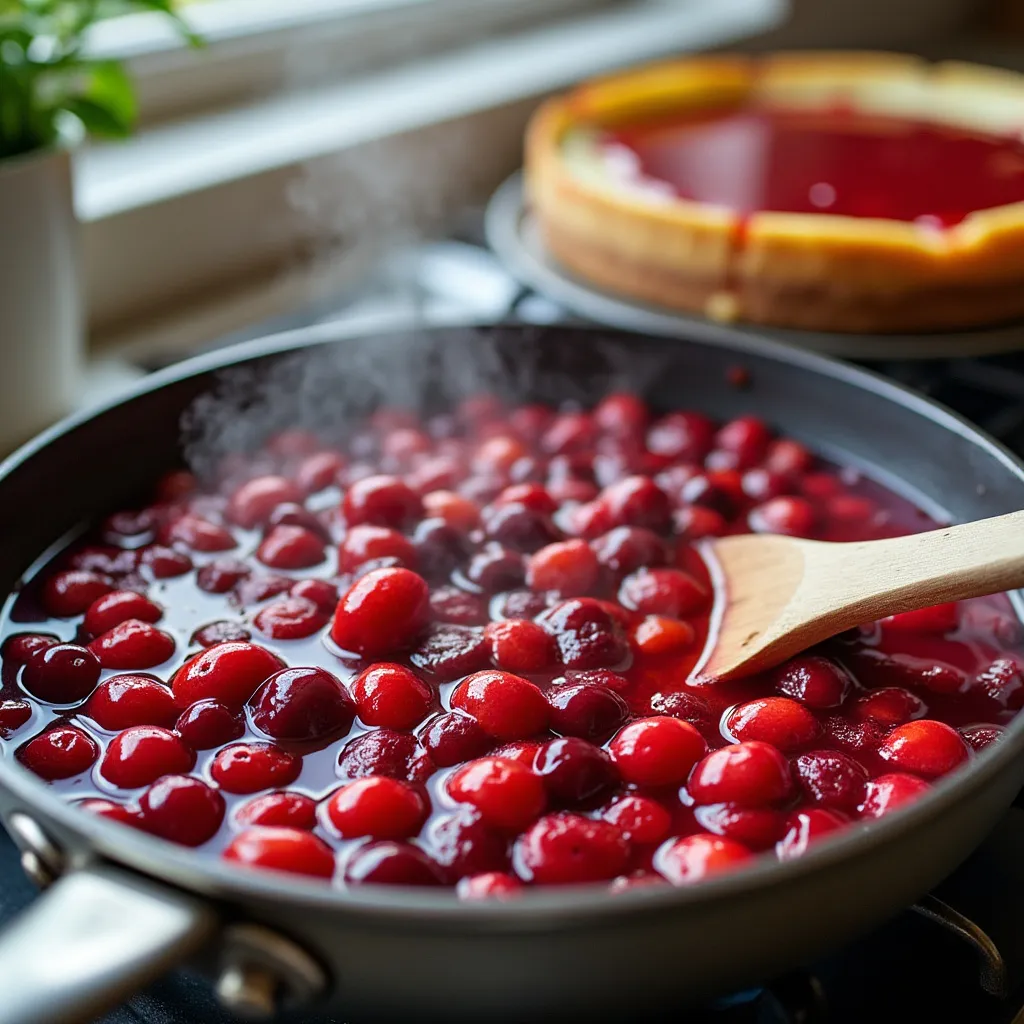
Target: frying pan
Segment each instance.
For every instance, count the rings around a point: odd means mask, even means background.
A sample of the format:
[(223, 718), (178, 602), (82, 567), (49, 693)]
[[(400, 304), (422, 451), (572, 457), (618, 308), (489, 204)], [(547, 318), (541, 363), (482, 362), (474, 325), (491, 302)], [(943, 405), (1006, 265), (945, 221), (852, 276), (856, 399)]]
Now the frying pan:
[[(1024, 781), (1024, 716), (1001, 739), (919, 802), (866, 828), (852, 828), (793, 862), (763, 864), (689, 888), (642, 888), (614, 896), (590, 886), (531, 892), (509, 904), (459, 904), (450, 893), (392, 888), (341, 891), (286, 876), (240, 870), (72, 808), (10, 759), (0, 762), (0, 815), (24, 853), (23, 864), (48, 890), (0, 938), (0, 1023), (88, 1019), (174, 964), (190, 961), (210, 973), (228, 1005), (258, 1014), (298, 1005), (306, 1021), (319, 1010), (352, 1019), (524, 1020), (564, 1013), (605, 1017), (694, 1000), (762, 979), (867, 930), (927, 891), (967, 856), (1010, 804)], [(0, 466), (0, 588), (10, 590), (38, 553), (77, 524), (139, 495), (160, 472), (180, 462), (183, 414), (190, 410), (190, 448), (197, 456), (260, 441), (252, 421), (269, 430), (290, 422), (323, 427), (325, 417), (360, 413), (377, 401), (429, 397), (435, 407), (482, 383), (515, 398), (592, 401), (612, 387), (635, 386), (659, 409), (693, 405), (719, 418), (752, 411), (839, 462), (862, 467), (939, 518), (964, 521), (1024, 508), (1024, 469), (1012, 456), (953, 414), (870, 373), (745, 335), (715, 345), (572, 327), (457, 327), (351, 337), (331, 326), (283, 335), (196, 359), (149, 378), (124, 400), (50, 429)]]

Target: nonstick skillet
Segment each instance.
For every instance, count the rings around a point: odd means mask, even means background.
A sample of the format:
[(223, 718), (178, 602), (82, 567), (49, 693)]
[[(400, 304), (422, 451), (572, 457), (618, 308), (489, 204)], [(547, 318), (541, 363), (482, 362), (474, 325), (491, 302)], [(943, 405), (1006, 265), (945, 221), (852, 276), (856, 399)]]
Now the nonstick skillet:
[[(452, 894), (387, 888), (350, 891), (229, 867), (72, 808), (11, 760), (0, 762), (0, 813), (45, 893), (0, 939), (0, 1024), (88, 1019), (174, 964), (190, 960), (213, 977), (228, 1005), (257, 1012), (300, 1006), (305, 1021), (318, 1011), (343, 1019), (524, 1020), (569, 1012), (604, 1018), (697, 999), (766, 977), (872, 927), (928, 890), (975, 848), (1024, 783), (1024, 719), (1010, 724), (1004, 737), (910, 808), (821, 844), (797, 861), (764, 864), (690, 888), (639, 888), (616, 896), (589, 886), (534, 892), (502, 905), (457, 903)], [(438, 328), (353, 337), (330, 325), (237, 346), (157, 373), (115, 405), (63, 422), (0, 465), (0, 585), (7, 593), (41, 552), (68, 531), (138, 494), (182, 457), (183, 440), (197, 464), (290, 423), (316, 427), (364, 414), (378, 401), (420, 400), (435, 408), (483, 384), (518, 399), (592, 401), (613, 387), (634, 386), (658, 409), (692, 406), (720, 418), (752, 412), (840, 463), (861, 467), (935, 516), (959, 522), (1024, 508), (1024, 468), (1011, 455), (950, 412), (867, 372), (747, 336), (713, 345), (596, 329), (520, 326)]]

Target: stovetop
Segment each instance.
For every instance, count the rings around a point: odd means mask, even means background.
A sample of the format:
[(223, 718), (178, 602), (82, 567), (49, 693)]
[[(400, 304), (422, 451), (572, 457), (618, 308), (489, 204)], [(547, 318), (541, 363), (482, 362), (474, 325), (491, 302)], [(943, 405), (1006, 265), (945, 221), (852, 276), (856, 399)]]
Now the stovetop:
[[(980, 849), (925, 900), (839, 951), (829, 950), (785, 976), (684, 1014), (688, 1024), (904, 1024), (927, 1021), (955, 1024), (1024, 1024), (1024, 794)], [(300, 326), (406, 313), (428, 323), (454, 317), (546, 323), (567, 322), (575, 319), (557, 304), (516, 284), (472, 234), (464, 239), (430, 244), (402, 253), (361, 293), (223, 338), (218, 345)], [(872, 368), (924, 392), (965, 415), (1013, 449), (1024, 454), (1024, 353), (1010, 356), (872, 364)], [(165, 978), (104, 1019), (103, 1024), (227, 1024), (234, 1019), (218, 1007), (205, 980), (179, 971)], [(35, 891), (22, 874), (12, 845), (5, 835), (0, 840), (0, 923), (29, 903)], [(678, 1022), (685, 1017), (681, 1007), (669, 1007), (655, 1020)], [(141, 369), (153, 370), (172, 360), (153, 357)]]

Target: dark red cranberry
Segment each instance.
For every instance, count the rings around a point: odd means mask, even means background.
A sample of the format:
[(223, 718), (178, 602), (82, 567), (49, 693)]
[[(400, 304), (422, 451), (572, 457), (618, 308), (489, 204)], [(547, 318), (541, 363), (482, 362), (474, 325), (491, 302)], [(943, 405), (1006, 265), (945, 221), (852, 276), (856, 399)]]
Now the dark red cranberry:
[(721, 427), (715, 436), (714, 443), (718, 448), (738, 453), (745, 465), (754, 465), (763, 457), (771, 440), (771, 434), (764, 422), (752, 416), (744, 416), (733, 420)]
[(1024, 673), (1016, 660), (1005, 657), (994, 660), (974, 676), (970, 683), (970, 690), (979, 691), (1008, 709), (1018, 711), (1024, 704)]
[(489, 545), (471, 558), (465, 571), (467, 579), (488, 594), (517, 587), (525, 581), (526, 569), (523, 558), (519, 553), (497, 545)]
[(430, 579), (443, 580), (469, 556), (470, 546), (464, 534), (439, 517), (422, 520), (418, 525), (413, 536), (416, 562), (421, 572)]
[(451, 696), (451, 706), (473, 716), (485, 733), (498, 740), (524, 739), (542, 731), (547, 724), (550, 710), (542, 692), (535, 684), (521, 677), (505, 672), (492, 670), (477, 672), (462, 681)]
[(437, 621), (461, 625), (482, 625), (487, 619), (487, 608), (483, 598), (475, 594), (471, 594), (453, 586), (437, 587), (429, 596), (431, 616)]
[(141, 797), (139, 803), (143, 826), (148, 831), (165, 839), (190, 847), (198, 847), (214, 836), (220, 827), (225, 811), (225, 803), (221, 794), (201, 780), (187, 775), (171, 774), (157, 780)]
[(89, 649), (95, 654), (104, 668), (120, 670), (137, 670), (151, 668), (164, 663), (175, 653), (175, 642), (172, 636), (149, 623), (134, 619), (128, 619), (94, 639), (89, 645)]
[(572, 806), (600, 798), (619, 783), (619, 777), (616, 768), (607, 752), (583, 739), (575, 737), (565, 737), (549, 741), (541, 746), (535, 757), (534, 771), (541, 777), (554, 805)]
[(670, 717), (654, 717), (635, 721), (624, 727), (609, 744), (609, 751), (619, 773), (625, 781), (645, 786), (677, 785), (685, 780), (693, 767), (707, 751), (707, 744), (697, 729), (689, 723)]
[(853, 718), (860, 722), (870, 721), (889, 728), (911, 720), (924, 717), (927, 713), (927, 706), (918, 696), (901, 687), (886, 687), (863, 694), (851, 707), (850, 713)]
[(175, 674), (171, 683), (177, 705), (182, 708), (208, 697), (233, 707), (241, 707), (264, 681), (285, 666), (283, 661), (265, 648), (247, 642), (227, 642), (210, 647), (191, 658)]
[(199, 569), (196, 574), (196, 581), (199, 589), (209, 593), (218, 594), (226, 593), (231, 590), (242, 580), (251, 574), (252, 570), (247, 563), (235, 558), (222, 557), (213, 560)]
[(656, 532), (662, 532), (668, 529), (671, 523), (671, 509), (668, 497), (650, 478), (643, 476), (629, 476), (605, 488), (597, 500), (607, 508), (612, 526), (629, 526), (646, 528)]
[(488, 665), (490, 660), (490, 647), (483, 632), (478, 628), (446, 624), (438, 624), (430, 627), (410, 653), (409, 658), (413, 665), (429, 674), (437, 681), (450, 681), (480, 670)]
[[(972, 751), (979, 752), (1000, 739), (1004, 733), (1004, 729), (1000, 726), (992, 724), (977, 724), (963, 727), (959, 731), (964, 740)], [(2, 721), (3, 709), (0, 705), (0, 728), (2, 728)]]
[(618, 437), (642, 435), (646, 429), (650, 416), (647, 406), (638, 396), (625, 392), (610, 394), (602, 399), (592, 412), (594, 422), (603, 431)]
[(553, 455), (587, 451), (593, 444), (596, 438), (596, 430), (590, 415), (580, 412), (565, 412), (557, 415), (544, 432), (540, 440), (540, 447), (545, 453)]
[(233, 641), (248, 641), (251, 637), (251, 633), (237, 621), (229, 620), (220, 620), (199, 628), (191, 635), (190, 644), (206, 647), (210, 647), (221, 643)]
[(419, 732), (420, 741), (437, 767), (449, 767), (478, 757), (488, 752), (494, 742), (480, 727), (474, 719), (456, 712), (446, 712), (429, 720)]
[(372, 776), (347, 783), (335, 791), (327, 802), (325, 812), (328, 822), (342, 839), (370, 838), (392, 840), (404, 839), (417, 834), (427, 815), (427, 805), (419, 789), (403, 781), (381, 776)]
[(532, 619), (544, 612), (558, 600), (556, 595), (549, 595), (528, 590), (512, 590), (496, 595), (491, 601), (491, 617), (496, 620)]
[(343, 456), (336, 452), (324, 451), (306, 456), (297, 466), (295, 474), (297, 484), (304, 493), (311, 494), (321, 491), (334, 484), (345, 464)]
[(333, 612), (339, 600), (338, 588), (326, 580), (318, 579), (299, 580), (291, 586), (289, 592), (291, 597), (304, 599), (312, 601), (319, 609), (329, 615)]
[(17, 756), (23, 765), (40, 777), (46, 780), (66, 779), (86, 771), (92, 766), (99, 754), (99, 747), (85, 732), (73, 726), (63, 725), (52, 728), (35, 737), (18, 750)]
[(424, 579), (406, 568), (376, 569), (358, 580), (342, 597), (335, 611), (331, 632), (332, 639), (341, 648), (370, 659), (379, 658), (411, 646), (429, 620), (429, 587)]
[(158, 501), (163, 502), (175, 502), (185, 499), (195, 492), (198, 486), (196, 478), (192, 473), (185, 470), (174, 470), (162, 475), (156, 485), (155, 494)]
[(888, 728), (881, 723), (870, 719), (858, 722), (839, 715), (831, 715), (822, 722), (825, 734), (833, 744), (854, 754), (874, 752), (886, 734)]
[(225, 859), (251, 867), (328, 879), (333, 876), (335, 868), (334, 854), (328, 845), (308, 831), (291, 828), (273, 828), (261, 826), (249, 829), (236, 836), (222, 854)]
[(168, 547), (156, 545), (143, 549), (140, 554), (140, 563), (147, 568), (155, 579), (171, 578), (183, 575), (191, 571), (193, 564), (191, 558), (187, 555)]
[(193, 550), (203, 552), (215, 552), (229, 550), (235, 547), (237, 542), (229, 530), (195, 514), (188, 513), (172, 521), (160, 530), (160, 540), (166, 544), (180, 543)]
[(647, 432), (646, 445), (651, 452), (686, 461), (701, 461), (710, 449), (714, 435), (714, 426), (708, 418), (700, 414), (691, 412), (672, 412), (656, 421)]
[(100, 773), (109, 782), (119, 787), (128, 789), (148, 785), (163, 775), (188, 773), (196, 761), (195, 752), (177, 735), (165, 728), (149, 725), (139, 725), (126, 729), (113, 738), (107, 747), (100, 765)]
[(439, 866), (423, 851), (407, 843), (388, 841), (375, 841), (359, 847), (346, 863), (344, 877), (347, 885), (373, 884), (380, 885), (425, 886), (436, 886), (444, 883), (444, 876)]
[(32, 706), (26, 701), (16, 699), (0, 700), (0, 737), (7, 739), (29, 721), (32, 716)]
[(687, 722), (702, 730), (712, 725), (713, 715), (710, 704), (704, 698), (689, 692), (677, 691), (675, 692), (658, 692), (652, 695), (649, 704), (652, 715), (673, 717)]
[(374, 775), (379, 775), (414, 782), (423, 782), (433, 770), (432, 764), (414, 736), (387, 728), (378, 728), (348, 741), (342, 748), (338, 760), (337, 773), (340, 778), (349, 780)]
[(367, 523), (374, 525), (390, 527), (399, 530), (419, 520), (423, 513), (422, 499), (407, 485), (397, 478), (383, 475), (366, 477), (353, 483), (346, 493), (342, 505), (342, 513), (346, 522), (351, 526)]
[(666, 545), (653, 531), (644, 528), (628, 526), (620, 526), (592, 541), (591, 546), (600, 564), (617, 575), (624, 575), (646, 567), (654, 567), (662, 565), (666, 558)]
[(111, 731), (117, 731), (136, 725), (172, 726), (177, 719), (178, 713), (172, 694), (166, 685), (152, 677), (133, 675), (118, 675), (105, 680), (94, 690), (85, 707), (84, 713), (93, 719), (101, 728)]
[(289, 597), (273, 603), (260, 610), (253, 619), (254, 624), (261, 633), (274, 639), (289, 640), (299, 639), (313, 635), (326, 625), (330, 615), (312, 601), (301, 597)]
[(673, 515), (675, 532), (683, 540), (690, 542), (710, 537), (722, 536), (728, 528), (727, 520), (720, 512), (696, 504), (677, 509)]
[(716, 513), (724, 520), (732, 520), (738, 513), (744, 498), (741, 487), (734, 490), (721, 479), (715, 480), (710, 473), (702, 473), (693, 477), (683, 486), (680, 497), (684, 504), (706, 508)]
[(261, 573), (256, 572), (247, 576), (236, 585), (230, 602), (239, 607), (260, 603), (271, 598), (288, 592), (294, 584), (293, 579), (287, 576)]
[(533, 510), (520, 503), (508, 503), (492, 507), (485, 516), (484, 525), (486, 535), (491, 539), (512, 550), (525, 553), (533, 552), (546, 545), (562, 539), (560, 532), (548, 516)]
[(51, 616), (67, 618), (83, 614), (95, 600), (114, 589), (113, 581), (110, 577), (93, 571), (83, 570), (71, 570), (57, 573), (49, 578), (43, 586), (41, 597), (45, 609)]
[(643, 569), (626, 577), (622, 582), (619, 591), (619, 602), (626, 608), (647, 615), (658, 615), (674, 618), (684, 618), (698, 613), (708, 606), (710, 598), (709, 591), (691, 575), (678, 569), (667, 568)]
[(240, 713), (211, 698), (196, 701), (182, 712), (175, 725), (175, 730), (189, 746), (196, 750), (212, 749), (239, 738), (243, 735), (245, 730), (244, 721)]
[(66, 558), (67, 569), (86, 571), (114, 578), (123, 577), (132, 572), (138, 567), (139, 553), (134, 550), (125, 550), (119, 547), (90, 545), (78, 550)]
[(517, 832), (526, 827), (546, 808), (545, 784), (529, 767), (515, 760), (489, 757), (468, 762), (447, 780), (446, 789), (449, 796), (457, 802), (469, 804), (476, 809), (485, 825), (494, 828)]
[(534, 511), (547, 515), (553, 514), (558, 509), (558, 504), (544, 486), (538, 483), (522, 483), (507, 487), (495, 498), (495, 504), (520, 504)]
[(58, 637), (49, 634), (19, 633), (10, 636), (4, 640), (0, 654), (4, 663), (17, 667), (24, 665), (37, 651), (45, 649), (59, 643)]
[(553, 730), (566, 736), (579, 737), (597, 743), (603, 743), (624, 723), (629, 714), (629, 707), (623, 698), (607, 687), (599, 684), (577, 683), (554, 687), (545, 693), (550, 707), (550, 726)]
[(273, 532), (276, 527), (283, 526), (302, 528), (328, 544), (331, 539), (330, 531), (321, 519), (302, 505), (294, 502), (289, 502), (277, 506), (270, 515), (266, 524), (266, 530), (268, 534)]
[(800, 755), (793, 762), (796, 778), (807, 800), (816, 804), (834, 808), (849, 813), (854, 813), (864, 799), (868, 775), (860, 763), (849, 756), (837, 751), (814, 751)]
[(251, 742), (231, 745), (220, 750), (215, 757), (210, 770), (213, 779), (226, 793), (249, 794), (265, 789), (287, 786), (294, 782), (301, 770), (302, 757), (287, 752), (272, 743)]
[(163, 611), (159, 605), (144, 596), (133, 591), (112, 591), (97, 599), (87, 610), (83, 623), (85, 630), (94, 636), (107, 632), (128, 619), (133, 619), (154, 624), (161, 618)]
[(841, 705), (853, 686), (853, 682), (848, 672), (835, 662), (821, 656), (803, 655), (789, 661), (775, 671), (774, 678), (777, 691), (816, 709), (832, 708)]
[(486, 825), (477, 809), (463, 804), (454, 813), (437, 816), (428, 824), (424, 839), (433, 856), (444, 869), (449, 881), (471, 874), (494, 870), (506, 870), (509, 865), (508, 841), (503, 833)]
[(587, 598), (575, 598), (556, 606), (543, 614), (538, 620), (556, 639), (563, 663), (569, 668), (588, 669), (617, 667), (627, 661), (629, 654), (629, 644), (624, 630), (600, 602)]
[(614, 878), (625, 869), (629, 853), (629, 846), (621, 830), (610, 823), (563, 812), (542, 817), (516, 841), (513, 856), (516, 873), (526, 881), (538, 885), (553, 885), (592, 882)]
[(262, 563), (274, 569), (293, 570), (306, 568), (317, 565), (324, 560), (325, 545), (319, 534), (300, 526), (282, 524), (273, 527), (267, 534), (259, 546), (256, 556)]
[(248, 704), (253, 725), (266, 735), (278, 740), (307, 741), (317, 740), (347, 732), (355, 718), (355, 707), (351, 697), (336, 677), (320, 667), (286, 668), (269, 677), (251, 697)]
[(699, 826), (708, 832), (739, 843), (750, 850), (762, 851), (772, 848), (786, 831), (786, 815), (778, 810), (763, 808), (746, 808), (733, 804), (721, 803), (699, 806), (694, 809), (694, 816)]
[(316, 802), (311, 798), (303, 794), (285, 791), (277, 791), (253, 798), (241, 807), (235, 816), (235, 820), (240, 824), (251, 826), (283, 827), (312, 830), (317, 826)]
[(100, 661), (91, 650), (74, 644), (58, 643), (39, 649), (29, 657), (22, 672), (22, 685), (34, 696), (49, 703), (70, 704), (83, 700), (90, 694), (98, 682), (101, 671)]
[(101, 529), (105, 541), (111, 544), (137, 547), (152, 541), (157, 523), (157, 517), (153, 509), (143, 509), (139, 510), (123, 510), (112, 514), (104, 520)]

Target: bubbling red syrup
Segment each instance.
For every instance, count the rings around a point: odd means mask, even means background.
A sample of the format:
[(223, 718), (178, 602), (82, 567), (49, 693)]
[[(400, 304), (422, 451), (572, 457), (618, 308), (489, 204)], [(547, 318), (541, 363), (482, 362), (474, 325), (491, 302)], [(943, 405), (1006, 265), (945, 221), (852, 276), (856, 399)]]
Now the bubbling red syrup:
[(607, 132), (601, 146), (607, 166), (617, 175), (684, 198), (729, 208), (744, 216), (760, 211), (827, 214), (915, 221), (934, 226), (952, 226), (974, 211), (1024, 201), (1024, 145), (1020, 138), (1001, 137), (935, 124), (841, 111), (812, 113), (777, 110), (741, 109), (713, 115), (655, 120)]
[(510, 409), (483, 395), (424, 422), (404, 410), (383, 410), (344, 444), (295, 431), (274, 437), (252, 458), (225, 458), (219, 481), (205, 491), (184, 471), (166, 476), (145, 508), (117, 512), (30, 573), (3, 611), (0, 744), (82, 809), (240, 866), (290, 872), (345, 887), (372, 884), (450, 885), (461, 899), (511, 898), (528, 886), (607, 881), (614, 893), (636, 885), (693, 883), (764, 857), (790, 858), (849, 825), (893, 813), (995, 741), (1024, 702), (1024, 643), (1009, 601), (998, 597), (929, 609), (856, 629), (771, 671), (739, 682), (697, 686), (688, 680), (706, 639), (714, 587), (695, 545), (703, 537), (756, 530), (843, 541), (900, 535), (936, 525), (913, 506), (853, 471), (831, 466), (752, 416), (717, 425), (697, 412), (653, 413), (636, 397), (618, 393), (589, 411), (528, 406)]

